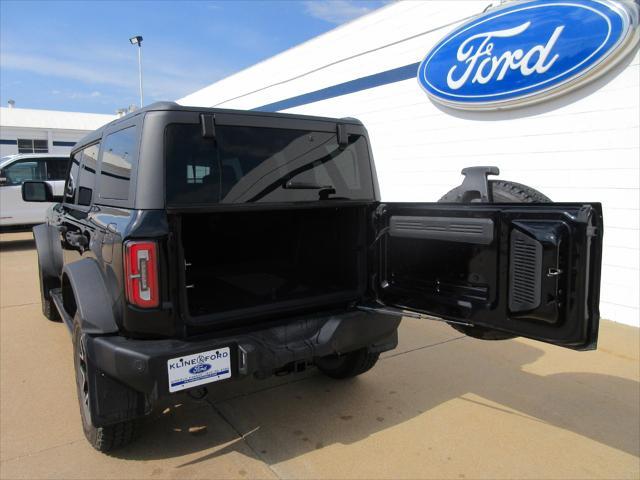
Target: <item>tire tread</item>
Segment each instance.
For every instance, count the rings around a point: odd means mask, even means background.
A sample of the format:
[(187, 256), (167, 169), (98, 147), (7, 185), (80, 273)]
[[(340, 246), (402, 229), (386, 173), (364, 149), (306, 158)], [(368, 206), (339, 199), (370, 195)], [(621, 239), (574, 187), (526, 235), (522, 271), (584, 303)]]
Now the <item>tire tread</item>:
[(43, 298), (42, 301), (42, 311), (44, 316), (49, 320), (53, 322), (61, 322), (62, 320), (59, 313), (52, 300)]
[(97, 450), (101, 452), (106, 453), (124, 446), (130, 443), (136, 438), (137, 430), (137, 421), (126, 421), (111, 425), (97, 428), (96, 431), (95, 442), (92, 442), (92, 446)]

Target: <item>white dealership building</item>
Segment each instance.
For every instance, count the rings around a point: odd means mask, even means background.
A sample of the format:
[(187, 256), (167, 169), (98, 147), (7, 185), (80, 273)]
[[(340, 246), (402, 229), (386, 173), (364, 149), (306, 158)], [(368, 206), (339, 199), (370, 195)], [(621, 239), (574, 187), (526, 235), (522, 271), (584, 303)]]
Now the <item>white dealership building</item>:
[(117, 118), (116, 115), (17, 108), (11, 102), (8, 107), (0, 107), (0, 157), (20, 153), (37, 153), (68, 154), (75, 143), (89, 132), (94, 130)]
[(434, 201), (461, 182), (461, 168), (476, 165), (497, 165), (503, 178), (530, 185), (558, 202), (598, 201), (603, 203), (605, 226), (601, 299), (601, 317), (640, 326), (639, 222), (640, 214), (640, 64), (637, 48), (618, 60), (615, 66), (591, 82), (535, 104), (515, 108), (478, 111), (448, 108), (429, 97), (416, 78), (418, 66), (430, 50), (453, 30), (491, 7), (487, 1), (395, 2), (178, 100), (180, 104), (223, 108), (254, 109), (336, 117), (356, 117), (364, 123), (370, 134), (383, 201)]

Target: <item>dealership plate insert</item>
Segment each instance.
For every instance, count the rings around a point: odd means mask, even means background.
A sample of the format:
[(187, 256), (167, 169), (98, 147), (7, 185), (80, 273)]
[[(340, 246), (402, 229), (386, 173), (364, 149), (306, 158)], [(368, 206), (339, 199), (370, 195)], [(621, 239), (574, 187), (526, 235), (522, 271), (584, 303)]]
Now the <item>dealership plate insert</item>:
[(175, 358), (167, 361), (167, 365), (169, 385), (169, 390), (171, 393), (184, 390), (201, 385), (218, 381), (231, 377), (231, 353), (229, 347), (225, 347), (194, 354)]

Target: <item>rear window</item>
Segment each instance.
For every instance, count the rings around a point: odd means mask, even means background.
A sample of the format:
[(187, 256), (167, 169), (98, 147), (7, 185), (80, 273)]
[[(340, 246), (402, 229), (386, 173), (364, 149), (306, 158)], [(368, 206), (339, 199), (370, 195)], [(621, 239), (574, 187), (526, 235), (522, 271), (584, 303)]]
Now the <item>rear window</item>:
[(373, 199), (373, 188), (366, 139), (359, 135), (350, 135), (347, 147), (339, 147), (335, 133), (273, 128), (216, 125), (216, 140), (202, 137), (200, 124), (172, 124), (167, 127), (165, 140), (167, 177), (167, 204), (181, 204), (312, 201), (322, 199)]

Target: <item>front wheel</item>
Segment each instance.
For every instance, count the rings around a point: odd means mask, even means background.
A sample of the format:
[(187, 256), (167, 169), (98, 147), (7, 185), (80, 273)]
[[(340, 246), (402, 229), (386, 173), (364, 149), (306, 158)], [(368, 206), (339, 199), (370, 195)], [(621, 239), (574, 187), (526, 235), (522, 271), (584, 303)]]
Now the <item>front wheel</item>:
[[(490, 180), (489, 185), (492, 195), (493, 203), (552, 203), (552, 200), (540, 192), (526, 185), (515, 182), (500, 180)], [(478, 326), (469, 326), (454, 324), (448, 324), (454, 329), (468, 336), (484, 340), (502, 340), (515, 338), (516, 335), (500, 331)], [(442, 197), (438, 202), (457, 203), (461, 203), (457, 195), (456, 189), (453, 189)]]
[(379, 358), (379, 353), (372, 353), (366, 348), (358, 350), (341, 355), (331, 355), (318, 358), (315, 363), (319, 370), (329, 377), (337, 379), (342, 379), (351, 378), (369, 371), (377, 362)]
[(132, 420), (101, 427), (93, 426), (90, 409), (91, 401), (90, 377), (92, 374), (86, 352), (86, 346), (77, 316), (74, 320), (73, 343), (74, 365), (75, 369), (77, 392), (84, 434), (89, 443), (98, 451), (106, 453), (123, 446), (134, 440), (136, 432), (136, 422)]

